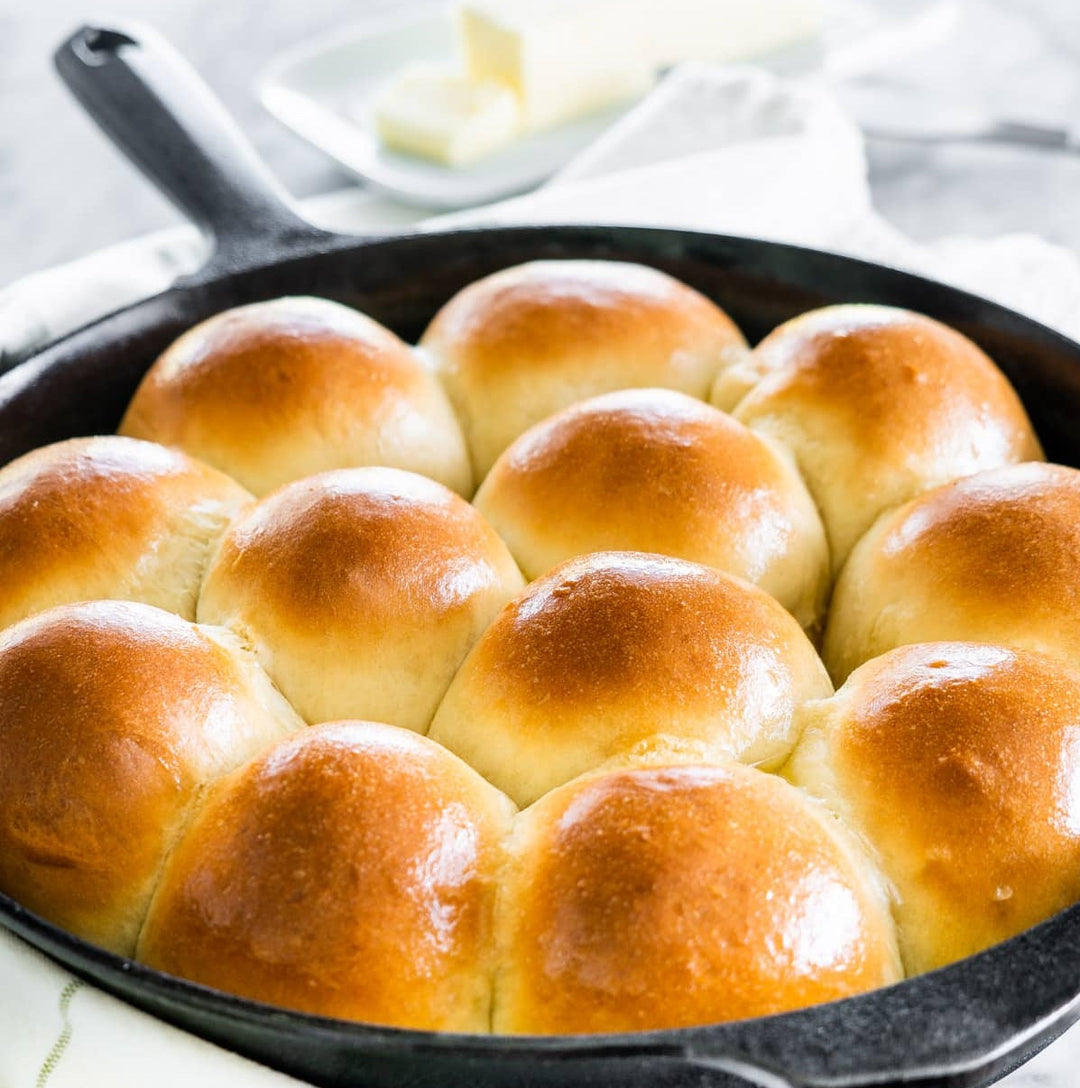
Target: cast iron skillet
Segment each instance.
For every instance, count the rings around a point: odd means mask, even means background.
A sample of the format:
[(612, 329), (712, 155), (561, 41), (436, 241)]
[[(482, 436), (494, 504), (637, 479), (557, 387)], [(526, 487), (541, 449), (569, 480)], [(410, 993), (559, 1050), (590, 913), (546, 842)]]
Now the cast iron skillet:
[[(989, 301), (905, 273), (839, 256), (761, 241), (677, 231), (607, 227), (500, 228), (375, 240), (327, 234), (304, 222), (183, 60), (148, 32), (84, 27), (63, 44), (55, 56), (61, 75), (103, 129), (206, 234), (214, 247), (206, 267), (164, 293), (105, 318), (61, 340), (0, 377), (0, 464), (36, 446), (69, 436), (113, 431), (140, 377), (157, 353), (184, 328), (229, 306), (288, 293), (313, 293), (353, 304), (411, 339), (452, 292), (487, 272), (534, 258), (582, 257), (636, 260), (664, 269), (715, 298), (753, 339), (806, 308), (842, 301), (882, 302), (918, 309), (963, 330), (992, 354), (1018, 388), (1052, 459), (1080, 466), (1080, 346)], [(1080, 1016), (1080, 907), (1075, 907), (1007, 942), (949, 968), (860, 997), (781, 1016), (692, 1029), (586, 1037), (519, 1038), (462, 1036), (371, 1027), (277, 1010), (177, 980), (93, 947), (0, 897), (0, 923), (95, 984), (174, 1024), (289, 1073), (327, 1086), (588, 1085), (867, 1088), (872, 1085), (984, 1085), (1032, 1055)]]

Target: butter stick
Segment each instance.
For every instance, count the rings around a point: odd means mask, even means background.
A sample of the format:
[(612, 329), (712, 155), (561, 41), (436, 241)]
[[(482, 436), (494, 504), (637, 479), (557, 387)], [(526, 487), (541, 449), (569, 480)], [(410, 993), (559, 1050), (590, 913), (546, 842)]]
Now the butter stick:
[(783, 48), (820, 30), (822, 16), (819, 0), (458, 0), (455, 9), (461, 55), (471, 78), (502, 82), (518, 96), (525, 128), (535, 130), (555, 125), (644, 94), (662, 69), (684, 60), (738, 61)]
[(627, 0), (465, 0), (456, 6), (459, 41), (466, 70), (473, 79), (496, 80), (512, 89), (520, 102), (524, 126), (531, 130), (548, 128), (645, 93), (654, 79), (654, 59), (640, 36), (640, 20), (621, 18)]

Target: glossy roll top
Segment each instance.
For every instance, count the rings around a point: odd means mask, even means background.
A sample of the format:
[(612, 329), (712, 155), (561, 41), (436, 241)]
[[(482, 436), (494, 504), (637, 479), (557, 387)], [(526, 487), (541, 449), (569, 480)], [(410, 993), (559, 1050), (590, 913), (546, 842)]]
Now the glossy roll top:
[(712, 394), (714, 402), (758, 433), (769, 435), (790, 449), (822, 514), (836, 569), (880, 513), (948, 480), (1009, 463), (1042, 458), (1042, 452), (1019, 398), (997, 366), (972, 342), (954, 330), (927, 317), (904, 310), (872, 305), (840, 305), (813, 311), (780, 325), (756, 347), (746, 364), (721, 374)]
[(695, 1025), (776, 1013), (869, 990), (900, 978), (893, 927), (871, 868), (830, 816), (780, 779), (744, 766), (690, 765), (628, 768), (583, 777), (556, 789), (517, 818), (500, 905), (501, 970), (497, 979), (493, 1023), (495, 1032), (554, 1034), (631, 1031)]
[(351, 308), (320, 298), (283, 298), (230, 309), (197, 325), (172, 344), (146, 373), (122, 421), (120, 432), (178, 447), (229, 473), (259, 496), (286, 482), (329, 469), (379, 464), (421, 472), (468, 496), (473, 482), (461, 431), (438, 380), (426, 370), (413, 350), (385, 327)]
[(99, 598), (129, 599), (153, 604), (193, 620), (198, 590), (209, 553), (228, 522), (252, 497), (233, 480), (186, 455), (152, 443), (114, 436), (70, 439), (37, 449), (0, 468), (0, 628), (54, 605)]
[(274, 681), (309, 722), (360, 716), (424, 732), (461, 661), (500, 607), (522, 588), (523, 580), (503, 542), (474, 508), (442, 485), (418, 475), (385, 467), (333, 471), (289, 484), (263, 499), (225, 535), (209, 570), (198, 605), (199, 621), (228, 626), (253, 647)]
[(1039, 653), (977, 643), (944, 642), (907, 646), (875, 659), (854, 672), (834, 698), (807, 706), (802, 716), (806, 729), (785, 774), (830, 804), (875, 850), (895, 893), (895, 910), (906, 968), (912, 974), (947, 964), (1007, 938), (1080, 899), (1080, 671)]
[(432, 1030), (488, 1031), (493, 961), (491, 928), (496, 876), (513, 807), (506, 798), (444, 749), (408, 731), (366, 722), (344, 722), (312, 727), (290, 737), (214, 786), (194, 822), (167, 865), (139, 944), (139, 957), (152, 966), (228, 992), (316, 1014)]
[(836, 586), (824, 646), (824, 657), (838, 683), (862, 662), (903, 644), (940, 639), (982, 640), (1044, 651), (1080, 665), (1080, 470), (1050, 464), (1032, 463), (981, 473), (927, 493), (881, 520), (857, 547)]
[(200, 789), (300, 723), (253, 661), (223, 632), (200, 628), (166, 612), (142, 604), (104, 601), (57, 607), (19, 623), (0, 635), (0, 890), (69, 931), (119, 953), (130, 956), (164, 857), (179, 835)]
[(830, 581), (828, 551), (819, 515), (796, 470), (776, 449), (725, 414), (683, 393), (660, 389), (618, 391), (584, 401), (534, 426), (502, 453), (474, 501), (507, 542), (527, 577), (537, 578), (562, 561), (586, 553), (614, 549), (654, 552), (704, 563), (755, 582), (781, 602), (807, 628), (817, 624)]
[(482, 479), (505, 447), (528, 428), (558, 410), (596, 394), (629, 387), (670, 387), (704, 399), (716, 372), (746, 350), (742, 335), (726, 314), (704, 296), (658, 270), (631, 263), (608, 261), (559, 260), (534, 262), (502, 270), (465, 287), (438, 312), (420, 341), (443, 379), (464, 426), (478, 480)]
[(566, 562), (532, 585), (501, 612), (479, 640), (452, 683), (431, 725), (430, 736), (449, 747), (522, 805), (530, 803), (546, 791), (622, 752), (660, 737), (674, 738), (709, 753), (767, 765), (783, 758), (794, 742), (793, 713), (800, 702), (832, 693), (825, 670), (799, 625), (773, 598), (745, 582), (698, 564), (642, 553), (597, 553)]

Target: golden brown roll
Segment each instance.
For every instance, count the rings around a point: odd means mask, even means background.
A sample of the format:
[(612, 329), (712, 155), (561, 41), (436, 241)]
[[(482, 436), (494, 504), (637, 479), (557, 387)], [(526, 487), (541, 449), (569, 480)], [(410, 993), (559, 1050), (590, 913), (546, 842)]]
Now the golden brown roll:
[(0, 634), (0, 890), (62, 927), (118, 953), (131, 954), (163, 860), (180, 832), (202, 785), (233, 768), (288, 731), (302, 724), (255, 664), (226, 633), (198, 627), (158, 608), (127, 602), (100, 601), (57, 607), (23, 621)]
[(502, 541), (474, 507), (438, 483), (418, 475), (387, 468), (362, 468), (325, 473), (287, 485), (260, 501), (226, 533), (211, 564), (198, 605), (199, 621), (229, 626), (254, 648), (271, 677), (309, 722), (362, 716), (424, 732), (462, 659), (501, 606), (523, 587), (523, 579)]
[(857, 546), (837, 583), (824, 643), (825, 660), (838, 683), (863, 662), (899, 645), (943, 639), (988, 641), (1043, 651), (1080, 664), (1080, 471), (1046, 463), (1031, 463), (980, 473), (925, 494), (883, 518)]
[(773, 598), (747, 583), (704, 566), (648, 553), (595, 553), (566, 562), (533, 584), (498, 615), (458, 672), (435, 716), (429, 735), (457, 753), (520, 804), (528, 804), (547, 791), (623, 751), (660, 736), (699, 746), (701, 751), (769, 765), (783, 758), (794, 744), (793, 712), (800, 702), (832, 693), (824, 668), (799, 625)]
[(803, 482), (786, 457), (727, 415), (685, 394), (661, 389), (616, 391), (579, 403), (534, 426), (503, 452), (473, 501), (506, 541), (526, 576), (534, 579), (564, 560), (590, 552), (615, 549), (657, 552), (713, 566), (758, 584), (792, 612), (804, 627), (816, 626), (830, 582), (829, 557), (820, 518)]
[(478, 481), (483, 478), (504, 448), (532, 425), (577, 401), (603, 392), (630, 387), (670, 387), (704, 399), (718, 369), (746, 351), (744, 338), (727, 315), (704, 296), (658, 270), (631, 263), (608, 261), (557, 260), (533, 262), (509, 268), (477, 281), (459, 292), (439, 311), (421, 340), (443, 379), (463, 423)]
[(0, 628), (53, 605), (97, 598), (129, 599), (153, 604), (193, 620), (196, 598), (208, 555), (227, 523), (252, 497), (230, 478), (183, 454), (152, 443), (116, 436), (71, 439), (37, 449), (0, 468)]
[(1041, 654), (976, 643), (942, 642), (907, 646), (875, 659), (856, 671), (834, 698), (808, 705), (802, 713), (807, 727), (785, 774), (828, 803), (878, 852), (885, 874), (895, 889), (895, 910), (905, 964), (911, 974), (942, 966), (1014, 935), (1080, 898), (1080, 749), (1076, 743), (1080, 711), (1080, 671)]
[(776, 1013), (856, 994), (900, 979), (893, 927), (873, 870), (827, 812), (780, 779), (736, 764), (633, 768), (585, 776), (555, 790), (518, 817), (499, 906), (500, 966), (496, 987), (493, 1026), (496, 1032), (549, 1034), (632, 1031), (695, 1025)]
[(812, 311), (782, 325), (763, 340), (746, 363), (719, 376), (712, 401), (757, 432), (771, 437), (790, 448), (822, 515), (836, 570), (878, 514), (948, 480), (1005, 464), (1042, 458), (1041, 449), (1017, 395), (990, 359), (969, 339), (937, 321), (905, 310), (869, 305), (842, 305)]
[(320, 298), (283, 298), (230, 309), (197, 325), (174, 342), (151, 367), (136, 392), (120, 427), (121, 433), (177, 446), (232, 475), (258, 496), (281, 484), (333, 468), (385, 464), (426, 474), (465, 495), (472, 494), (472, 476), (462, 434), (442, 387), (411, 348), (386, 328), (349, 307)]
[(495, 880), (513, 807), (506, 798), (444, 749), (408, 731), (369, 722), (343, 722), (313, 727), (288, 738), (215, 786), (165, 869), (139, 943), (138, 957), (156, 968), (228, 992), (312, 1013), (412, 1028), (482, 1032), (489, 1030), (492, 963), (491, 930)]

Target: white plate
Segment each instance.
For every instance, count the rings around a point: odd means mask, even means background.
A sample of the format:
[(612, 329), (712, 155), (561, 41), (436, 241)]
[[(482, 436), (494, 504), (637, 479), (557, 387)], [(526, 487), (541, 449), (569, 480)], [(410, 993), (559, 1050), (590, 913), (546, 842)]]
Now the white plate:
[[(378, 141), (371, 112), (375, 90), (406, 63), (416, 60), (447, 61), (455, 55), (453, 27), (446, 11), (410, 21), (356, 26), (302, 44), (274, 59), (257, 79), (257, 91), (264, 106), (283, 123), (365, 183), (402, 201), (434, 209), (459, 209), (484, 204), (534, 188), (563, 167), (633, 105), (629, 103), (538, 134), (522, 137), (494, 156), (466, 168), (452, 168), (388, 150)], [(874, 73), (884, 63), (947, 38), (956, 19), (956, 0), (909, 0), (897, 16), (895, 0), (824, 0), (825, 27), (819, 36), (754, 59), (755, 64), (789, 76), (815, 75), (833, 82)]]
[(629, 106), (607, 110), (545, 132), (520, 138), (502, 151), (470, 167), (455, 169), (391, 151), (379, 144), (370, 110), (375, 89), (406, 63), (416, 60), (446, 60), (453, 56), (453, 32), (449, 19), (443, 15), (405, 23), (348, 29), (302, 45), (276, 58), (257, 80), (257, 91), (264, 106), (277, 118), (360, 179), (400, 199), (438, 209), (470, 207), (532, 189), (556, 171), (615, 121)]

